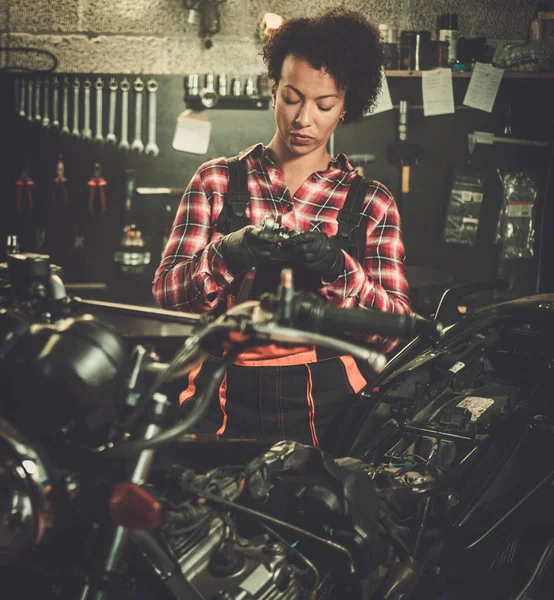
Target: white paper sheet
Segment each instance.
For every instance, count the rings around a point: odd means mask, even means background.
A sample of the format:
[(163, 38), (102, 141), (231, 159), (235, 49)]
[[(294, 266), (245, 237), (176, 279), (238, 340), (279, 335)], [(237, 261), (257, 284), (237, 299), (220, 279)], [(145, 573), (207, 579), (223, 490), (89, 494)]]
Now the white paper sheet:
[(203, 112), (196, 112), (189, 109), (187, 109), (178, 115), (172, 145), (175, 150), (196, 154), (206, 154), (210, 141), (212, 125)]
[(394, 109), (391, 97), (387, 79), (384, 70), (382, 76), (382, 80), (381, 89), (373, 109), (369, 112), (364, 114), (364, 116), (368, 116), (380, 113)]
[(422, 82), (423, 108), (425, 116), (433, 116), (447, 114), (451, 114), (455, 112), (454, 100), (452, 82), (452, 71), (449, 69), (433, 69), (435, 70), (422, 71)]
[(504, 70), (488, 64), (477, 62), (474, 68), (463, 103), (465, 105), (491, 113), (503, 75)]

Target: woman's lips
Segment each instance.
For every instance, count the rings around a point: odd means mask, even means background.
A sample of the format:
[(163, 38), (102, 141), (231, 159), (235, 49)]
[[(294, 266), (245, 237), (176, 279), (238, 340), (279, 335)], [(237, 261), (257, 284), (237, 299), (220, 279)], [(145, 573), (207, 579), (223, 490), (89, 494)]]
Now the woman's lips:
[(291, 136), (294, 142), (300, 144), (307, 144), (309, 143), (314, 139), (310, 136), (308, 136), (296, 133), (292, 133)]

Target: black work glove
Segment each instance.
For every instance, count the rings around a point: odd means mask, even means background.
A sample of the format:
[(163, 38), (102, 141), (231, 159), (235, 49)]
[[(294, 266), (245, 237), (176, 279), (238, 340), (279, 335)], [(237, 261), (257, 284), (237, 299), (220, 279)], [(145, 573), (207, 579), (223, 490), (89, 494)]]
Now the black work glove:
[(271, 262), (271, 253), (275, 250), (279, 238), (278, 233), (265, 231), (260, 227), (256, 227), (249, 225), (237, 231), (224, 236), (221, 248), (222, 255), (228, 270), (232, 273), (237, 273), (247, 268), (258, 266)]
[(344, 269), (344, 255), (340, 248), (328, 237), (324, 233), (316, 231), (310, 231), (297, 234), (284, 241), (282, 245), (284, 250), (291, 253), (294, 262), (303, 264), (309, 269), (319, 274), (323, 280), (329, 281), (333, 281), (341, 274)]

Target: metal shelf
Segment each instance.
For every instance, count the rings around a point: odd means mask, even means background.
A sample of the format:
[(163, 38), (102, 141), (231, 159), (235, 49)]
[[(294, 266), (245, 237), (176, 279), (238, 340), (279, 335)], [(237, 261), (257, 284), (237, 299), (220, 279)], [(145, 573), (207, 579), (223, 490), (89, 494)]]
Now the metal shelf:
[[(505, 71), (503, 77), (505, 80), (506, 78), (513, 79), (554, 79), (554, 72), (527, 72)], [(387, 70), (386, 73), (387, 77), (421, 77), (423, 71), (397, 70)], [(452, 74), (453, 78), (470, 78), (473, 72), (459, 72), (453, 71)]]

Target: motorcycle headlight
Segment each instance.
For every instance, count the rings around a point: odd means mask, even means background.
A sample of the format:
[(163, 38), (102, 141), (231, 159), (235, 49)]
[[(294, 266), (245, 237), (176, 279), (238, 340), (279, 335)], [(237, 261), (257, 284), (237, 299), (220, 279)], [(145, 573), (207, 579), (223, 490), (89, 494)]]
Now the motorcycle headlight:
[(28, 441), (7, 421), (0, 419), (0, 565), (5, 566), (19, 561), (24, 558), (39, 544), (47, 530), (52, 527), (54, 519), (52, 504), (52, 487), (50, 479), (41, 458)]

